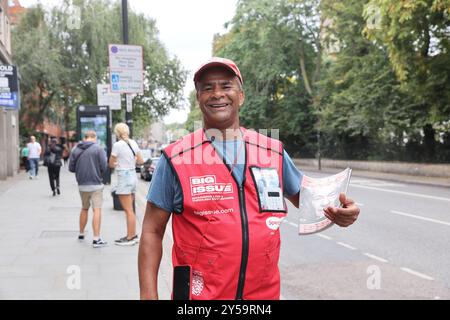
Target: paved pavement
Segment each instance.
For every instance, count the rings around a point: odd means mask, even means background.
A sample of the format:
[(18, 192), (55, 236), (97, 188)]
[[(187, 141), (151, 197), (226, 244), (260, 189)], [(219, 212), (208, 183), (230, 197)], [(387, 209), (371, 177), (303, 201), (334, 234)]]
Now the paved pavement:
[[(75, 176), (66, 167), (61, 170), (61, 195), (53, 197), (49, 185), (46, 167), (41, 167), (39, 179), (30, 181), (24, 171), (14, 177), (0, 183), (0, 299), (139, 299), (139, 291), (137, 261), (138, 245), (131, 247), (122, 247), (114, 245), (114, 240), (124, 236), (126, 231), (126, 223), (123, 211), (113, 211), (113, 200), (111, 196), (111, 186), (105, 186), (102, 219), (101, 236), (110, 243), (108, 247), (100, 248), (92, 248), (92, 214), (90, 210), (87, 231), (87, 238), (84, 243), (77, 240), (80, 202)], [(160, 299), (170, 299), (170, 255), (171, 239), (169, 232), (164, 242), (165, 252), (161, 267), (161, 275), (159, 279)], [(136, 204), (138, 221), (138, 232), (140, 232), (144, 213), (145, 195), (149, 184), (140, 181)], [(114, 175), (112, 185), (116, 182)]]
[[(91, 213), (89, 218), (87, 240), (81, 243), (77, 240), (80, 200), (74, 175), (69, 172), (66, 167), (61, 170), (61, 195), (53, 197), (50, 190), (46, 168), (41, 166), (39, 179), (30, 181), (23, 171), (14, 177), (0, 183), (0, 299), (139, 299), (139, 293), (137, 263), (138, 246), (130, 247), (120, 247), (113, 244), (115, 239), (125, 235), (126, 223), (123, 211), (113, 211), (113, 201), (110, 194), (111, 186), (105, 186), (102, 220), (102, 236), (110, 245), (104, 248), (92, 248)], [(172, 273), (170, 260), (172, 239), (169, 223), (163, 243), (164, 251), (158, 282), (160, 299), (170, 299)], [(149, 183), (139, 181), (136, 205), (139, 232), (141, 228), (145, 205), (145, 197)], [(420, 183), (443, 185), (441, 179), (432, 179), (424, 177), (391, 176), (398, 181), (405, 178)], [(388, 175), (383, 174), (378, 178), (389, 179)], [(338, 168), (323, 172), (338, 172)], [(113, 175), (112, 186), (116, 182)]]

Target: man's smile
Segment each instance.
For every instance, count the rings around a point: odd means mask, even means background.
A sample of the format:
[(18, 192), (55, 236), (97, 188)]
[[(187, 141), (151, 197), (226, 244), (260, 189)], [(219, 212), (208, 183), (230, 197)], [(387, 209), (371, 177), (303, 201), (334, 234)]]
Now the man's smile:
[(209, 103), (211, 104), (207, 104), (207, 107), (216, 109), (225, 108), (231, 105), (228, 103)]

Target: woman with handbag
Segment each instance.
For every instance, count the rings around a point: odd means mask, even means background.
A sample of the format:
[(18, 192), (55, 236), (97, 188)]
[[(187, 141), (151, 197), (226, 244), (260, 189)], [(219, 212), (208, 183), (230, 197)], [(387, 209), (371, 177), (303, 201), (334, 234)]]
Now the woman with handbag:
[(47, 166), (50, 184), (51, 190), (52, 188), (53, 196), (60, 193), (60, 169), (62, 165), (62, 156), (63, 150), (61, 146), (57, 144), (57, 139), (53, 137), (51, 140), (50, 144), (47, 148), (44, 154), (44, 166)]
[(132, 246), (139, 242), (136, 230), (136, 218), (133, 206), (134, 198), (136, 190), (137, 178), (135, 169), (137, 164), (143, 164), (143, 160), (141, 152), (136, 142), (129, 138), (129, 128), (127, 124), (123, 123), (118, 123), (115, 127), (114, 132), (118, 140), (118, 141), (114, 143), (109, 161), (109, 166), (116, 169), (117, 175), (117, 186), (115, 191), (117, 196), (126, 215), (127, 227), (127, 234), (126, 236), (115, 241), (115, 245), (128, 246)]

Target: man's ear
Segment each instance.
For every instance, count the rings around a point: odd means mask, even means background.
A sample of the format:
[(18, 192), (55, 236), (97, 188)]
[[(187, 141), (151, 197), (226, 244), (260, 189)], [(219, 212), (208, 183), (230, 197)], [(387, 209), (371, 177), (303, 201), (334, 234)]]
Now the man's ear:
[(239, 97), (239, 107), (242, 107), (243, 103), (244, 105), (245, 99), (245, 94), (243, 90), (241, 90)]

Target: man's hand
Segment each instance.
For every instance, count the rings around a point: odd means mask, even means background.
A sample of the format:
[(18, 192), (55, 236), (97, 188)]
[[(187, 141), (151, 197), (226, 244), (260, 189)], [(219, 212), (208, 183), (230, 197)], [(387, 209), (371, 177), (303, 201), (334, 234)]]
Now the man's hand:
[(340, 193), (339, 199), (342, 205), (342, 208), (329, 207), (325, 208), (324, 211), (325, 216), (336, 224), (342, 227), (347, 227), (354, 223), (357, 219), (360, 212), (359, 208), (354, 201), (346, 197), (344, 193)]

